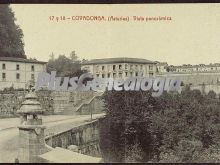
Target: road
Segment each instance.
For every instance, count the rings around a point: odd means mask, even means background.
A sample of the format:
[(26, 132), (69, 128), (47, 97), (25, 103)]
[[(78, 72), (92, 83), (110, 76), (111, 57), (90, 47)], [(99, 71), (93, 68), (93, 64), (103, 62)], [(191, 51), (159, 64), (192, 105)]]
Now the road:
[[(11, 118), (9, 119), (0, 119), (0, 163), (13, 163), (16, 157), (17, 159), (18, 155), (18, 140), (19, 142), (18, 134), (18, 130), (17, 126), (21, 123), (20, 122), (19, 118)], [(46, 127), (45, 134), (46, 135), (50, 133), (56, 133), (70, 128), (81, 124), (89, 120), (90, 120), (90, 115), (77, 115), (73, 116), (67, 115), (69, 116), (63, 115), (53, 115), (49, 116), (43, 116), (43, 123)], [(93, 119), (103, 116), (103, 114), (93, 114)]]

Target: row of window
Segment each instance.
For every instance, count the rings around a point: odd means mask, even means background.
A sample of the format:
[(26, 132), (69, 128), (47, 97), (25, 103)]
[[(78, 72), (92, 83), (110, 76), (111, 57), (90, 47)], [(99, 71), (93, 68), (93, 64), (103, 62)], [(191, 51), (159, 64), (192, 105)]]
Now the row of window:
[[(125, 72), (125, 77), (131, 76), (132, 77), (135, 73), (135, 76), (143, 76), (143, 73), (133, 72)], [(107, 73), (109, 74), (96, 74), (96, 77), (100, 77), (101, 76), (103, 78), (110, 78), (111, 77), (111, 73)], [(121, 71), (119, 74), (118, 72), (118, 77), (121, 78), (123, 77), (123, 73)], [(116, 78), (117, 74), (115, 73), (113, 73), (112, 76), (114, 78)], [(150, 72), (149, 75), (152, 76), (153, 76), (153, 73)]]
[[(2, 73), (2, 80), (5, 81), (6, 81), (6, 73)], [(20, 73), (16, 73), (16, 80), (20, 80)], [(35, 78), (34, 74), (31, 74), (31, 79), (34, 80)]]
[[(123, 67), (121, 64), (119, 66), (118, 64), (118, 68), (119, 70), (123, 69)], [(113, 65), (112, 68), (114, 71), (115, 69), (116, 71), (117, 65)], [(153, 65), (149, 65), (149, 70), (153, 70)], [(125, 69), (128, 69), (128, 64), (125, 64)], [(101, 66), (102, 70), (105, 70), (105, 66)], [(97, 65), (96, 68), (96, 70), (99, 70), (99, 65)], [(143, 65), (140, 65), (140, 69), (142, 70), (143, 69)], [(133, 69), (133, 65), (130, 65), (130, 69)], [(135, 65), (135, 69), (139, 68), (138, 67), (138, 65)], [(108, 68), (110, 67), (108, 66), (107, 66)]]
[[(4, 62), (2, 65), (2, 70), (5, 70), (6, 68), (6, 64)], [(16, 70), (20, 70), (20, 65), (18, 64), (16, 64)], [(34, 71), (35, 70), (34, 65), (31, 65), (31, 71)]]
[[(205, 71), (214, 70), (218, 70), (217, 67), (215, 68), (209, 68), (211, 69), (205, 68), (207, 69), (201, 68), (203, 69), (196, 68), (196, 72), (197, 71)], [(195, 69), (189, 68), (191, 69), (177, 69), (178, 73), (180, 71), (186, 71), (184, 72), (191, 71), (195, 71)]]

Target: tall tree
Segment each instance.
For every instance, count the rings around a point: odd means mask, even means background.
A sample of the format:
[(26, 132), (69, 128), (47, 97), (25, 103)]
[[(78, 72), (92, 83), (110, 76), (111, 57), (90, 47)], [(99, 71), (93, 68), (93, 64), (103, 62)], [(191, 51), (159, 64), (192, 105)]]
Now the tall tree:
[(53, 52), (49, 55), (50, 59), (50, 60), (54, 61), (55, 57), (54, 53)]
[(15, 24), (16, 18), (15, 20), (14, 14), (12, 10), (8, 4), (1, 4), (0, 7), (0, 56), (15, 57), (26, 58), (24, 51), (24, 43), (22, 37), (23, 39), (23, 33), (19, 26)]
[(149, 92), (137, 91), (108, 91), (103, 95), (106, 111), (106, 116), (100, 125), (100, 145), (103, 155), (105, 162), (145, 162), (149, 161), (152, 157), (154, 153), (155, 149), (154, 148), (155, 144), (154, 137), (150, 133), (149, 127), (150, 123), (149, 119), (152, 113), (155, 100), (150, 94)]
[[(74, 61), (70, 56), (69, 58), (64, 55), (59, 55), (58, 58), (54, 58), (54, 54), (52, 54), (47, 64), (47, 71), (49, 72), (53, 71), (57, 71), (57, 76), (62, 76), (60, 77), (67, 76), (75, 75), (75, 73), (80, 74), (80, 61), (78, 60)], [(79, 58), (76, 55), (75, 59)]]
[(72, 51), (70, 54), (70, 58), (72, 61), (73, 62), (78, 62), (78, 58), (75, 52), (76, 51)]

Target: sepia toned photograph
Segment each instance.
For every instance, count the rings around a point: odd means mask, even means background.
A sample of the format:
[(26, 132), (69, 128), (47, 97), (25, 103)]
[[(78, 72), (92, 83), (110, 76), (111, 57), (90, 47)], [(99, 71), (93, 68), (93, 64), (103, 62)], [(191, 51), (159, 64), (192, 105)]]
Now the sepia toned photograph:
[(36, 4), (0, 4), (0, 163), (220, 163), (220, 36), (220, 4), (211, 3), (197, 4)]

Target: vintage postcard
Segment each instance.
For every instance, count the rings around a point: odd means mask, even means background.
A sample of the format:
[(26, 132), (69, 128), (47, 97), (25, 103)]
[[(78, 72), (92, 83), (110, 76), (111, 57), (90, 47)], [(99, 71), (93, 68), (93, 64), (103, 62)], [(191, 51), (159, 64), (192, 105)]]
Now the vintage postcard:
[(204, 4), (41, 4), (0, 4), (0, 163), (146, 163), (220, 163), (220, 4)]

